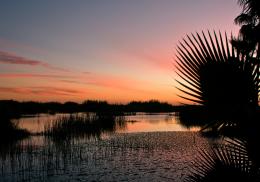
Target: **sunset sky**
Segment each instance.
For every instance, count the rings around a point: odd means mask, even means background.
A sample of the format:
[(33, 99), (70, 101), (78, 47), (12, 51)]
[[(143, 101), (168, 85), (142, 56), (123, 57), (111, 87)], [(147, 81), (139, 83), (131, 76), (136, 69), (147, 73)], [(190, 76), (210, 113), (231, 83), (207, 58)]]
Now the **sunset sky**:
[(96, 0), (1, 0), (0, 5), (0, 99), (13, 99), (23, 101), (33, 100), (38, 101), (58, 101), (62, 102), (69, 101), (81, 102), (87, 99), (107, 100), (112, 103), (123, 103), (133, 100), (146, 100), (155, 99), (175, 104), (182, 101), (176, 95), (174, 66), (175, 48), (179, 41), (187, 34), (203, 30), (218, 30), (237, 33), (239, 28), (232, 20), (242, 11), (235, 0)]

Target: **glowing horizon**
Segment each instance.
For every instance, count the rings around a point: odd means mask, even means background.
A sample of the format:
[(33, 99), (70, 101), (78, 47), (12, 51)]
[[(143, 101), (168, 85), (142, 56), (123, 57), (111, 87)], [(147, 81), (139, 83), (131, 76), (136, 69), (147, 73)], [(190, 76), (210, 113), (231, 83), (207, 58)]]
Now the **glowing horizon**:
[(0, 11), (2, 26), (0, 34), (0, 99), (12, 99), (22, 101), (56, 101), (63, 102), (70, 101), (81, 102), (88, 99), (105, 100), (111, 103), (124, 103), (134, 100), (144, 101), (153, 99), (174, 104), (178, 104), (183, 101), (176, 95), (174, 66), (175, 52), (175, 45), (187, 34), (203, 30), (217, 30), (232, 32), (236, 35), (239, 28), (233, 24), (233, 20), (241, 11), (236, 1), (227, 2), (223, 0), (216, 0), (212, 1), (200, 0), (195, 2), (178, 0), (174, 1), (167, 0), (159, 2), (155, 0), (133, 1), (126, 1), (112, 0), (108, 2), (86, 1), (65, 1), (61, 4), (60, 2), (32, 0), (25, 1), (1, 1)]

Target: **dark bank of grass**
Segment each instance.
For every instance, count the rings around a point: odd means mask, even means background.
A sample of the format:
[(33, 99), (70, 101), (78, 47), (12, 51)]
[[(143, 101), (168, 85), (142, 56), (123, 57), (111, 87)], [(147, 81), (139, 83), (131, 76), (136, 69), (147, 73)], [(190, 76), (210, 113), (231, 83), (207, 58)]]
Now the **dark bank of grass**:
[(49, 137), (51, 137), (55, 139), (68, 139), (72, 137), (79, 137), (92, 136), (99, 137), (102, 133), (107, 132), (112, 132), (116, 130), (117, 128), (121, 128), (125, 127), (125, 117), (123, 116), (115, 116), (110, 114), (104, 113), (86, 113), (84, 114), (72, 114), (68, 116), (62, 116), (60, 117), (50, 125), (46, 125), (44, 129), (43, 135)]
[(0, 146), (4, 146), (8, 144), (16, 142), (16, 141), (27, 137), (31, 134), (26, 130), (18, 128), (17, 123), (13, 123), (9, 118), (2, 115), (2, 117), (0, 123)]
[(201, 106), (185, 106), (187, 107), (183, 107), (180, 111), (176, 113), (176, 115), (180, 123), (184, 126), (188, 128), (195, 127), (203, 127), (208, 121), (207, 114), (206, 114), (207, 112), (205, 108)]
[(57, 113), (65, 113), (88, 112), (109, 112), (114, 114), (112, 115), (121, 115), (125, 113), (146, 112), (152, 113), (155, 112), (172, 112), (178, 110), (178, 105), (177, 107), (167, 103), (160, 102), (156, 100), (144, 101), (133, 101), (126, 104), (111, 104), (106, 101), (92, 100), (87, 100), (81, 103), (69, 102), (62, 103), (54, 102), (45, 102), (47, 103), (30, 101), (26, 102), (22, 102), (11, 100), (0, 100), (0, 112), (5, 113), (12, 118), (19, 118), (25, 115), (32, 115), (42, 113), (54, 114)]
[(251, 133), (258, 128), (260, 128), (259, 120), (260, 116), (260, 107), (255, 108), (249, 107), (237, 107), (239, 106), (233, 107), (222, 106), (210, 108), (203, 106), (187, 106), (177, 113), (177, 117), (180, 123), (184, 126), (188, 128), (195, 127), (201, 127), (201, 134), (211, 137), (221, 136), (238, 137), (246, 136)]

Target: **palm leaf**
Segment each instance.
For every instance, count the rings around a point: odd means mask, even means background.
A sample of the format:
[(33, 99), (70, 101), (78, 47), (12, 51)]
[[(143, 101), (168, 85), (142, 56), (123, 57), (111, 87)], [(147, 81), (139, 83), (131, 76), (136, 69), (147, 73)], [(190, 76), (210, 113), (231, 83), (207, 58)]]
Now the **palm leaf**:
[(199, 153), (201, 154), (197, 157), (197, 160), (193, 163), (191, 175), (189, 175), (185, 181), (188, 182), (224, 181), (255, 181), (259, 180), (259, 168), (255, 168), (252, 164), (253, 164), (250, 158), (249, 154), (247, 150), (247, 142), (241, 140), (229, 138), (230, 139), (225, 139), (223, 143), (218, 144), (212, 147), (210, 151), (205, 151), (201, 150)]
[(241, 56), (239, 51), (229, 44), (227, 34), (223, 37), (219, 31), (218, 36), (215, 31), (213, 37), (208, 30), (207, 36), (203, 31), (201, 35), (197, 33), (195, 34), (187, 35), (177, 47), (176, 63), (177, 73), (180, 79), (177, 79), (178, 86), (177, 87), (181, 93), (180, 97), (208, 106), (214, 106), (227, 105), (228, 107), (242, 105), (251, 105), (258, 106), (259, 80), (259, 69), (257, 64), (252, 64), (254, 58), (247, 56), (248, 57)]

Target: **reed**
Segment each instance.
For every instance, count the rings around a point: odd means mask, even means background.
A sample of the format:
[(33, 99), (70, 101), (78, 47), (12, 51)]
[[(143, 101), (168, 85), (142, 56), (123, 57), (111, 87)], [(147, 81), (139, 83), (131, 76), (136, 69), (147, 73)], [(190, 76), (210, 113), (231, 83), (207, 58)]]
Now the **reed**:
[(81, 114), (83, 113), (79, 114), (72, 114), (68, 116), (62, 116), (52, 123), (45, 126), (43, 134), (45, 136), (54, 138), (59, 139), (68, 139), (72, 137), (78, 137), (93, 136), (100, 137), (102, 133), (107, 132), (111, 132), (115, 131), (118, 127), (120, 128), (125, 127), (125, 118), (122, 116), (115, 116), (110, 114), (92, 113), (87, 113)]

